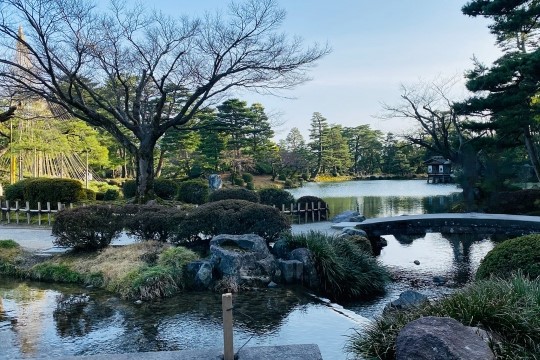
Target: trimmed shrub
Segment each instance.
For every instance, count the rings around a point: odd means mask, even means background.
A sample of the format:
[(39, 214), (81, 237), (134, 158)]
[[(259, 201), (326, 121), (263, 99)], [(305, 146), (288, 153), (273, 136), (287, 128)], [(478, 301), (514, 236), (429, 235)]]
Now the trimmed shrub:
[(0, 249), (8, 249), (19, 248), (20, 246), (16, 241), (9, 239), (5, 240), (0, 240)]
[(212, 202), (224, 200), (232, 200), (232, 199), (249, 201), (255, 203), (259, 203), (259, 197), (257, 193), (253, 191), (242, 188), (229, 188), (227, 189), (220, 189), (215, 191), (211, 193), (209, 197), (209, 201)]
[(234, 182), (233, 180), (234, 185), (243, 187), (244, 185), (244, 180), (241, 178), (234, 178)]
[(290, 225), (288, 221), (278, 210), (268, 206), (255, 203), (244, 200), (223, 200), (205, 204), (198, 207), (188, 214), (185, 220), (181, 222), (174, 240), (174, 242), (179, 243), (187, 242), (199, 239), (201, 234), (204, 236), (212, 236), (220, 234), (242, 234), (255, 233), (269, 241), (275, 241), (281, 233), (290, 229)]
[(33, 207), (39, 202), (46, 205), (46, 202), (57, 203), (57, 202), (68, 203), (80, 202), (87, 199), (86, 191), (82, 188), (82, 184), (78, 180), (68, 179), (38, 178), (31, 178), (22, 180), (12, 185), (6, 186), (6, 200), (12, 200), (29, 201)]
[(85, 198), (86, 200), (95, 201), (97, 198), (97, 193), (90, 189), (83, 189), (83, 190), (85, 194)]
[(248, 183), (253, 182), (254, 178), (252, 174), (248, 173), (243, 173), (242, 176), (243, 181), (246, 183)]
[(136, 180), (128, 180), (123, 183), (122, 188), (123, 193), (125, 198), (127, 199), (132, 198), (136, 196), (137, 188)]
[(163, 199), (170, 200), (175, 199), (178, 191), (178, 186), (176, 181), (168, 179), (158, 178), (154, 180), (154, 191), (157, 196)]
[(114, 238), (118, 237), (122, 229), (122, 223), (116, 214), (118, 211), (116, 208), (104, 205), (94, 205), (63, 210), (57, 213), (52, 229), (52, 233), (56, 238), (54, 242), (56, 246), (71, 247), (75, 250), (86, 251), (95, 251), (107, 247)]
[(267, 189), (262, 189), (258, 191), (260, 199), (260, 203), (271, 206), (275, 206), (281, 210), (283, 203), (287, 209), (290, 205), (290, 204), (295, 202), (294, 197), (288, 192), (284, 190), (275, 188), (265, 188)]
[(114, 189), (107, 189), (103, 194), (103, 198), (101, 198), (105, 201), (114, 201), (119, 199), (120, 197), (120, 193), (118, 190)]
[(253, 190), (251, 191), (255, 190), (255, 186), (253, 182), (248, 182), (247, 184), (246, 182), (246, 188), (249, 190)]
[(510, 276), (514, 272), (521, 270), (525, 276), (534, 279), (540, 276), (540, 234), (524, 235), (517, 238), (507, 240), (495, 246), (485, 257), (481, 262), (476, 274), (476, 279), (485, 279), (494, 276), (502, 278)]
[(362, 358), (390, 360), (395, 360), (396, 340), (399, 333), (407, 323), (424, 316), (451, 317), (466, 326), (479, 327), (490, 331), (496, 335), (496, 339), (489, 344), (498, 359), (536, 359), (540, 351), (540, 282), (528, 280), (520, 273), (507, 280), (494, 279), (476, 282), (457, 292), (434, 303), (426, 303), (418, 308), (407, 311), (396, 311), (384, 312), (382, 316), (351, 337), (346, 349)]
[(209, 186), (207, 182), (203, 180), (188, 180), (178, 183), (178, 189), (177, 200), (187, 203), (196, 204), (203, 204), (207, 202), (210, 193)]
[(282, 181), (286, 181), (287, 179), (286, 175), (282, 174), (279, 174), (278, 176), (278, 180)]
[[(124, 226), (128, 234), (135, 236), (139, 240), (145, 241), (150, 240), (154, 240), (164, 242), (169, 241), (176, 231), (176, 228), (184, 218), (185, 220), (186, 212), (176, 208), (164, 206), (150, 205), (141, 205), (133, 207), (125, 207), (128, 209), (124, 216)], [(129, 215), (126, 214), (127, 212), (133, 212)]]
[(388, 272), (369, 252), (365, 251), (353, 241), (348, 238), (336, 238), (320, 232), (312, 231), (298, 235), (288, 235), (286, 239), (288, 248), (292, 249), (305, 247), (311, 251), (320, 283), (319, 289), (315, 289), (334, 300), (359, 298), (384, 293), (386, 284), (389, 280)]

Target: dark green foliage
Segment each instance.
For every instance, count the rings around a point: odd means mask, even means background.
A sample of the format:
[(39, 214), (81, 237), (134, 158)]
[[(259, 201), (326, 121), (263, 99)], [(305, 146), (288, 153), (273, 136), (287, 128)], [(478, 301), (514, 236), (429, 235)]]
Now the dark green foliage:
[(236, 178), (238, 177), (234, 178), (234, 182), (233, 180), (234, 185), (239, 186), (244, 186), (244, 180), (241, 178)]
[(202, 204), (208, 201), (209, 193), (209, 187), (208, 183), (204, 180), (189, 180), (178, 183), (178, 191), (177, 200), (187, 203), (196, 204)]
[(106, 201), (114, 201), (119, 199), (120, 197), (120, 193), (118, 190), (112, 189), (107, 189), (103, 195), (103, 200)]
[(122, 188), (124, 196), (127, 199), (135, 197), (137, 192), (137, 185), (135, 180), (128, 180), (123, 183)]
[(184, 221), (179, 226), (174, 242), (179, 243), (195, 240), (199, 238), (199, 234), (210, 236), (221, 234), (243, 234), (254, 233), (259, 235), (269, 241), (274, 241), (281, 233), (290, 229), (290, 225), (288, 221), (278, 210), (271, 207), (243, 200), (223, 200), (205, 204), (195, 209), (189, 213)]
[(258, 191), (261, 203), (271, 206), (275, 206), (281, 210), (283, 204), (287, 208), (295, 201), (294, 197), (288, 192), (284, 190), (275, 188), (265, 188), (267, 189), (262, 189)]
[(177, 208), (164, 206), (148, 205), (142, 205), (134, 207), (130, 205), (124, 213), (124, 226), (128, 234), (135, 236), (138, 239), (143, 241), (148, 240), (154, 240), (164, 242), (170, 240), (179, 224), (186, 217), (186, 212)]
[(476, 279), (485, 279), (491, 276), (506, 277), (519, 270), (527, 277), (534, 279), (540, 276), (540, 234), (532, 234), (508, 240), (496, 245), (485, 257), (481, 262), (476, 274)]
[(356, 244), (359, 248), (367, 253), (372, 254), (372, 246), (370, 240), (365, 237), (357, 235), (351, 235), (353, 236), (348, 236), (349, 241), (350, 241)]
[(87, 199), (87, 195), (81, 184), (78, 180), (68, 179), (44, 178), (32, 178), (22, 180), (12, 185), (6, 186), (6, 199), (11, 200), (29, 201), (33, 207), (40, 201), (43, 207), (47, 202), (55, 203), (59, 202), (66, 203), (75, 203)]
[(526, 189), (528, 190), (508, 191), (490, 194), (489, 199), (484, 207), (486, 212), (493, 213), (516, 214), (526, 214), (540, 210), (540, 190), (536, 189)]
[(288, 189), (293, 188), (294, 188), (294, 184), (292, 180), (288, 179), (286, 181), (285, 179), (284, 187)]
[(233, 199), (251, 201), (249, 202), (259, 203), (259, 197), (257, 193), (253, 191), (242, 188), (228, 188), (226, 189), (221, 189), (217, 190), (210, 194), (209, 199), (210, 202)]
[(20, 247), (20, 245), (16, 242), (13, 240), (10, 239), (6, 240), (0, 240), (0, 249), (11, 249)]
[(283, 181), (287, 180), (286, 175), (284, 174), (279, 174), (278, 176), (278, 180)]
[(540, 281), (526, 279), (520, 273), (507, 280), (493, 279), (474, 283), (455, 293), (432, 304), (427, 303), (418, 308), (408, 311), (393, 311), (385, 313), (361, 332), (351, 337), (348, 346), (348, 350), (364, 358), (374, 359), (394, 360), (395, 356), (397, 335), (406, 324), (423, 316), (451, 317), (467, 326), (476, 326), (491, 331), (498, 337), (496, 341), (489, 343), (498, 359), (536, 359), (540, 351)]
[(67, 265), (63, 264), (57, 264), (48, 262), (44, 262), (34, 265), (30, 270), (28, 276), (33, 279), (41, 281), (52, 282), (73, 283), (77, 283), (82, 280), (80, 274), (70, 269)]
[(251, 191), (255, 190), (255, 186), (253, 182), (247, 182), (246, 184), (246, 188), (249, 190), (253, 190)]
[(365, 251), (353, 241), (347, 238), (337, 238), (318, 232), (311, 231), (310, 233), (297, 235), (289, 235), (286, 240), (289, 249), (305, 247), (310, 250), (313, 256), (320, 283), (319, 291), (334, 300), (359, 298), (385, 292), (385, 285), (389, 280), (389, 276), (386, 270), (370, 253)]
[(324, 200), (318, 197), (314, 196), (303, 196), (296, 200), (296, 204), (301, 204), (301, 208), (304, 209), (307, 203), (308, 208), (312, 208), (312, 204), (315, 209), (322, 208), (328, 209), (326, 211), (322, 211), (321, 214), (321, 219), (326, 219), (326, 214), (329, 214), (328, 207)]
[(84, 189), (85, 197), (86, 200), (94, 201), (97, 200), (97, 193), (90, 189)]
[(170, 200), (175, 199), (178, 191), (178, 186), (176, 181), (168, 179), (163, 179), (159, 178), (154, 180), (154, 191), (157, 196), (163, 199)]
[(252, 182), (253, 182), (253, 178), (254, 179), (252, 174), (248, 173), (243, 173), (242, 176), (243, 181), (247, 183)]
[(114, 207), (103, 205), (94, 205), (63, 210), (57, 213), (52, 229), (52, 233), (56, 238), (54, 242), (56, 246), (72, 247), (76, 250), (85, 251), (95, 251), (107, 247), (114, 238), (118, 237), (122, 229), (122, 223), (118, 215), (118, 210)]

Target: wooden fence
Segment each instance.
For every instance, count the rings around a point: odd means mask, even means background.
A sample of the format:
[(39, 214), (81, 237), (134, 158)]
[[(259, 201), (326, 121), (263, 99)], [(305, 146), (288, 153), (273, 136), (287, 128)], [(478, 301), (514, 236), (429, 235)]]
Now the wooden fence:
[(319, 202), (316, 203), (313, 202), (309, 203), (298, 203), (296, 204), (292, 203), (287, 207), (284, 203), (279, 211), (290, 218), (293, 224), (297, 219), (299, 225), (304, 219), (304, 223), (308, 223), (309, 219), (312, 222), (324, 220), (328, 220), (329, 209), (327, 204)]
[[(41, 202), (36, 203), (38, 208), (32, 209), (29, 202), (26, 202), (25, 207), (21, 207), (20, 201), (15, 201), (13, 207), (13, 202), (7, 201), (0, 201), (0, 221), (5, 221), (9, 224), (13, 222), (17, 224), (26, 220), (26, 224), (30, 224), (32, 216), (38, 215), (37, 216), (38, 225), (42, 225), (43, 216), (46, 216), (46, 222), (51, 226), (51, 215), (65, 208), (65, 204), (58, 202), (55, 209), (52, 207), (50, 202), (46, 202), (46, 207), (42, 206)], [(69, 204), (70, 209), (74, 205)]]

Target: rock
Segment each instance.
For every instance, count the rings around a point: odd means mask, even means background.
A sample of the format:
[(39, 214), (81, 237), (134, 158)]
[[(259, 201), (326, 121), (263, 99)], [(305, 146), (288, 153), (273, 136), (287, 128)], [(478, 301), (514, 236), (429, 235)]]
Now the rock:
[(265, 240), (261, 237), (255, 234), (235, 235), (228, 235), (225, 234), (214, 237), (210, 242), (211, 262), (214, 269), (218, 272), (220, 277), (236, 277), (239, 287), (245, 284), (248, 286), (266, 285), (274, 275), (276, 268), (275, 258), (270, 252)]
[(342, 229), (342, 234), (351, 235), (351, 236), (355, 235), (365, 237), (367, 237), (367, 233), (364, 230), (355, 228), (353, 227), (347, 227)]
[(362, 215), (356, 215), (358, 216), (353, 216), (348, 220), (351, 222), (362, 222), (366, 220), (366, 217)]
[(277, 262), (278, 267), (280, 270), (281, 275), (281, 279), (285, 284), (300, 283), (302, 282), (303, 268), (303, 263), (298, 260), (285, 260), (279, 259)]
[(192, 287), (197, 290), (205, 290), (210, 288), (213, 281), (213, 277), (212, 273), (213, 267), (209, 260), (198, 260), (187, 264), (186, 268), (186, 272), (191, 280)]
[(436, 276), (434, 277), (433, 278), (433, 283), (438, 286), (440, 286), (444, 285), (448, 281), (445, 277), (441, 276)]
[(389, 303), (385, 309), (386, 310), (390, 310), (394, 309), (399, 310), (404, 310), (413, 308), (421, 305), (428, 301), (427, 296), (415, 291), (408, 290), (401, 293), (397, 299)]
[(289, 253), (290, 253), (289, 249), (287, 245), (287, 241), (284, 239), (278, 239), (273, 245), (271, 250), (275, 257), (281, 259), (285, 259), (286, 261), (289, 257)]
[(415, 259), (413, 263), (416, 265), (420, 265), (420, 261), (416, 260)]
[(218, 174), (210, 174), (208, 178), (209, 186), (211, 190), (217, 190), (221, 188), (222, 186), (222, 180), (220, 175)]
[(290, 254), (290, 259), (300, 261), (303, 265), (303, 271), (302, 280), (303, 284), (312, 289), (317, 289), (319, 286), (319, 279), (316, 270), (315, 265), (312, 254), (307, 248), (300, 248), (293, 250)]
[(464, 360), (492, 360), (496, 358), (489, 347), (480, 336), (478, 336), (474, 328), (464, 326), (452, 318), (424, 317), (409, 323), (402, 329), (398, 335), (396, 343), (396, 360), (408, 360), (412, 359), (419, 360), (443, 359)]
[(268, 284), (268, 288), (277, 288), (278, 286), (279, 285), (272, 281)]
[(347, 210), (335, 216), (332, 220), (333, 223), (347, 222), (351, 221), (350, 218), (353, 217), (360, 215), (357, 211)]

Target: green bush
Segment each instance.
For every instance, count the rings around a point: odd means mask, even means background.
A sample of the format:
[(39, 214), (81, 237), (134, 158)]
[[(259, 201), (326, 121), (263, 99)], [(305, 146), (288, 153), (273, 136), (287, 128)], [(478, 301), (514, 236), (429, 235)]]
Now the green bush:
[(348, 238), (336, 238), (320, 232), (311, 231), (297, 235), (288, 235), (286, 239), (288, 248), (292, 249), (305, 247), (311, 251), (320, 283), (319, 289), (315, 289), (334, 300), (359, 298), (384, 293), (386, 284), (389, 280), (388, 272), (369, 252), (365, 251), (353, 241)]
[(294, 197), (288, 192), (284, 190), (275, 188), (265, 188), (267, 189), (262, 189), (258, 191), (260, 199), (260, 203), (271, 206), (275, 206), (281, 210), (283, 204), (287, 208), (289, 208), (290, 204), (294, 203), (295, 201)]
[(409, 322), (425, 316), (450, 317), (467, 326), (479, 327), (491, 331), (499, 338), (489, 344), (498, 359), (536, 359), (540, 351), (540, 280), (527, 280), (522, 274), (517, 274), (507, 280), (493, 279), (476, 282), (449, 296), (433, 303), (427, 303), (415, 309), (407, 311), (394, 311), (386, 312), (360, 332), (351, 337), (347, 347), (349, 351), (365, 358), (389, 360), (395, 359), (396, 343), (397, 336), (403, 327)]
[(252, 233), (257, 234), (269, 241), (274, 241), (281, 233), (290, 229), (290, 225), (288, 221), (278, 210), (271, 207), (243, 200), (223, 200), (205, 204), (200, 206), (189, 213), (184, 221), (180, 223), (174, 242), (181, 243), (192, 241), (198, 239), (200, 234), (207, 236), (212, 236), (220, 234), (245, 234)]
[(83, 189), (85, 194), (85, 199), (88, 200), (93, 201), (97, 200), (97, 193), (90, 189)]
[(107, 189), (103, 195), (103, 200), (106, 201), (114, 201), (119, 199), (120, 197), (120, 193), (118, 190), (114, 189)]
[(253, 182), (247, 182), (246, 184), (246, 188), (249, 190), (253, 190), (251, 191), (255, 190), (255, 186)]
[(215, 191), (211, 193), (209, 197), (209, 201), (212, 202), (224, 200), (230, 200), (234, 199), (239, 200), (244, 200), (256, 203), (260, 202), (259, 201), (259, 197), (257, 193), (253, 191), (243, 188), (228, 188), (226, 189), (220, 189)]
[(243, 187), (244, 185), (244, 180), (241, 178), (234, 178), (233, 184), (237, 186), (239, 186)]
[(527, 276), (532, 279), (540, 276), (540, 234), (532, 234), (510, 239), (496, 245), (485, 257), (481, 262), (476, 274), (476, 279), (485, 279), (491, 276), (504, 277), (510, 276), (514, 272), (520, 270)]
[(122, 188), (123, 193), (125, 198), (127, 199), (135, 197), (137, 192), (137, 187), (136, 180), (128, 180), (123, 183)]
[(176, 180), (158, 178), (154, 180), (154, 191), (157, 196), (163, 199), (170, 200), (175, 199), (178, 191), (178, 186)]
[(282, 174), (279, 174), (278, 176), (278, 180), (282, 181), (286, 181), (287, 179), (286, 175)]
[(209, 193), (210, 192), (208, 183), (203, 180), (188, 180), (179, 183), (178, 186), (179, 187), (178, 191), (177, 200), (187, 203), (194, 204), (203, 204), (208, 201)]
[(81, 282), (81, 275), (78, 273), (70, 269), (67, 265), (63, 264), (59, 264), (47, 262), (43, 262), (35, 265), (30, 269), (28, 276), (32, 279), (40, 281), (51, 282), (76, 283)]
[(68, 179), (44, 178), (28, 178), (6, 187), (6, 199), (10, 200), (29, 201), (33, 207), (40, 201), (43, 207), (47, 202), (55, 203), (59, 202), (66, 203), (75, 203), (87, 199), (87, 195), (81, 184), (78, 180)]
[(20, 247), (20, 246), (16, 241), (9, 239), (5, 240), (0, 240), (0, 249), (11, 249)]
[(327, 209), (326, 211), (322, 211), (321, 214), (321, 219), (326, 219), (326, 215), (329, 214), (327, 203), (322, 199), (318, 197), (314, 196), (303, 196), (296, 200), (296, 204), (300, 204), (302, 209), (304, 209), (307, 203), (310, 209), (312, 205), (312, 203), (315, 208), (323, 208)]
[(284, 183), (284, 186), (286, 189), (290, 189), (295, 187), (294, 184), (294, 182), (290, 179), (286, 179)]
[(127, 211), (122, 211), (124, 220), (124, 226), (128, 234), (135, 236), (139, 240), (145, 241), (150, 240), (165, 242), (171, 239), (176, 230), (176, 228), (179, 224), (186, 216), (186, 212), (177, 208), (155, 205), (141, 205), (134, 208), (132, 206), (126, 207)]
[(243, 181), (246, 183), (248, 183), (253, 182), (254, 178), (252, 174), (248, 173), (243, 173), (242, 176)]
[(63, 210), (57, 213), (52, 229), (52, 235), (56, 237), (54, 241), (55, 245), (66, 247), (72, 247), (76, 250), (85, 251), (95, 251), (107, 247), (114, 238), (118, 237), (122, 229), (122, 222), (117, 214), (119, 213), (117, 208), (104, 205), (94, 205)]

